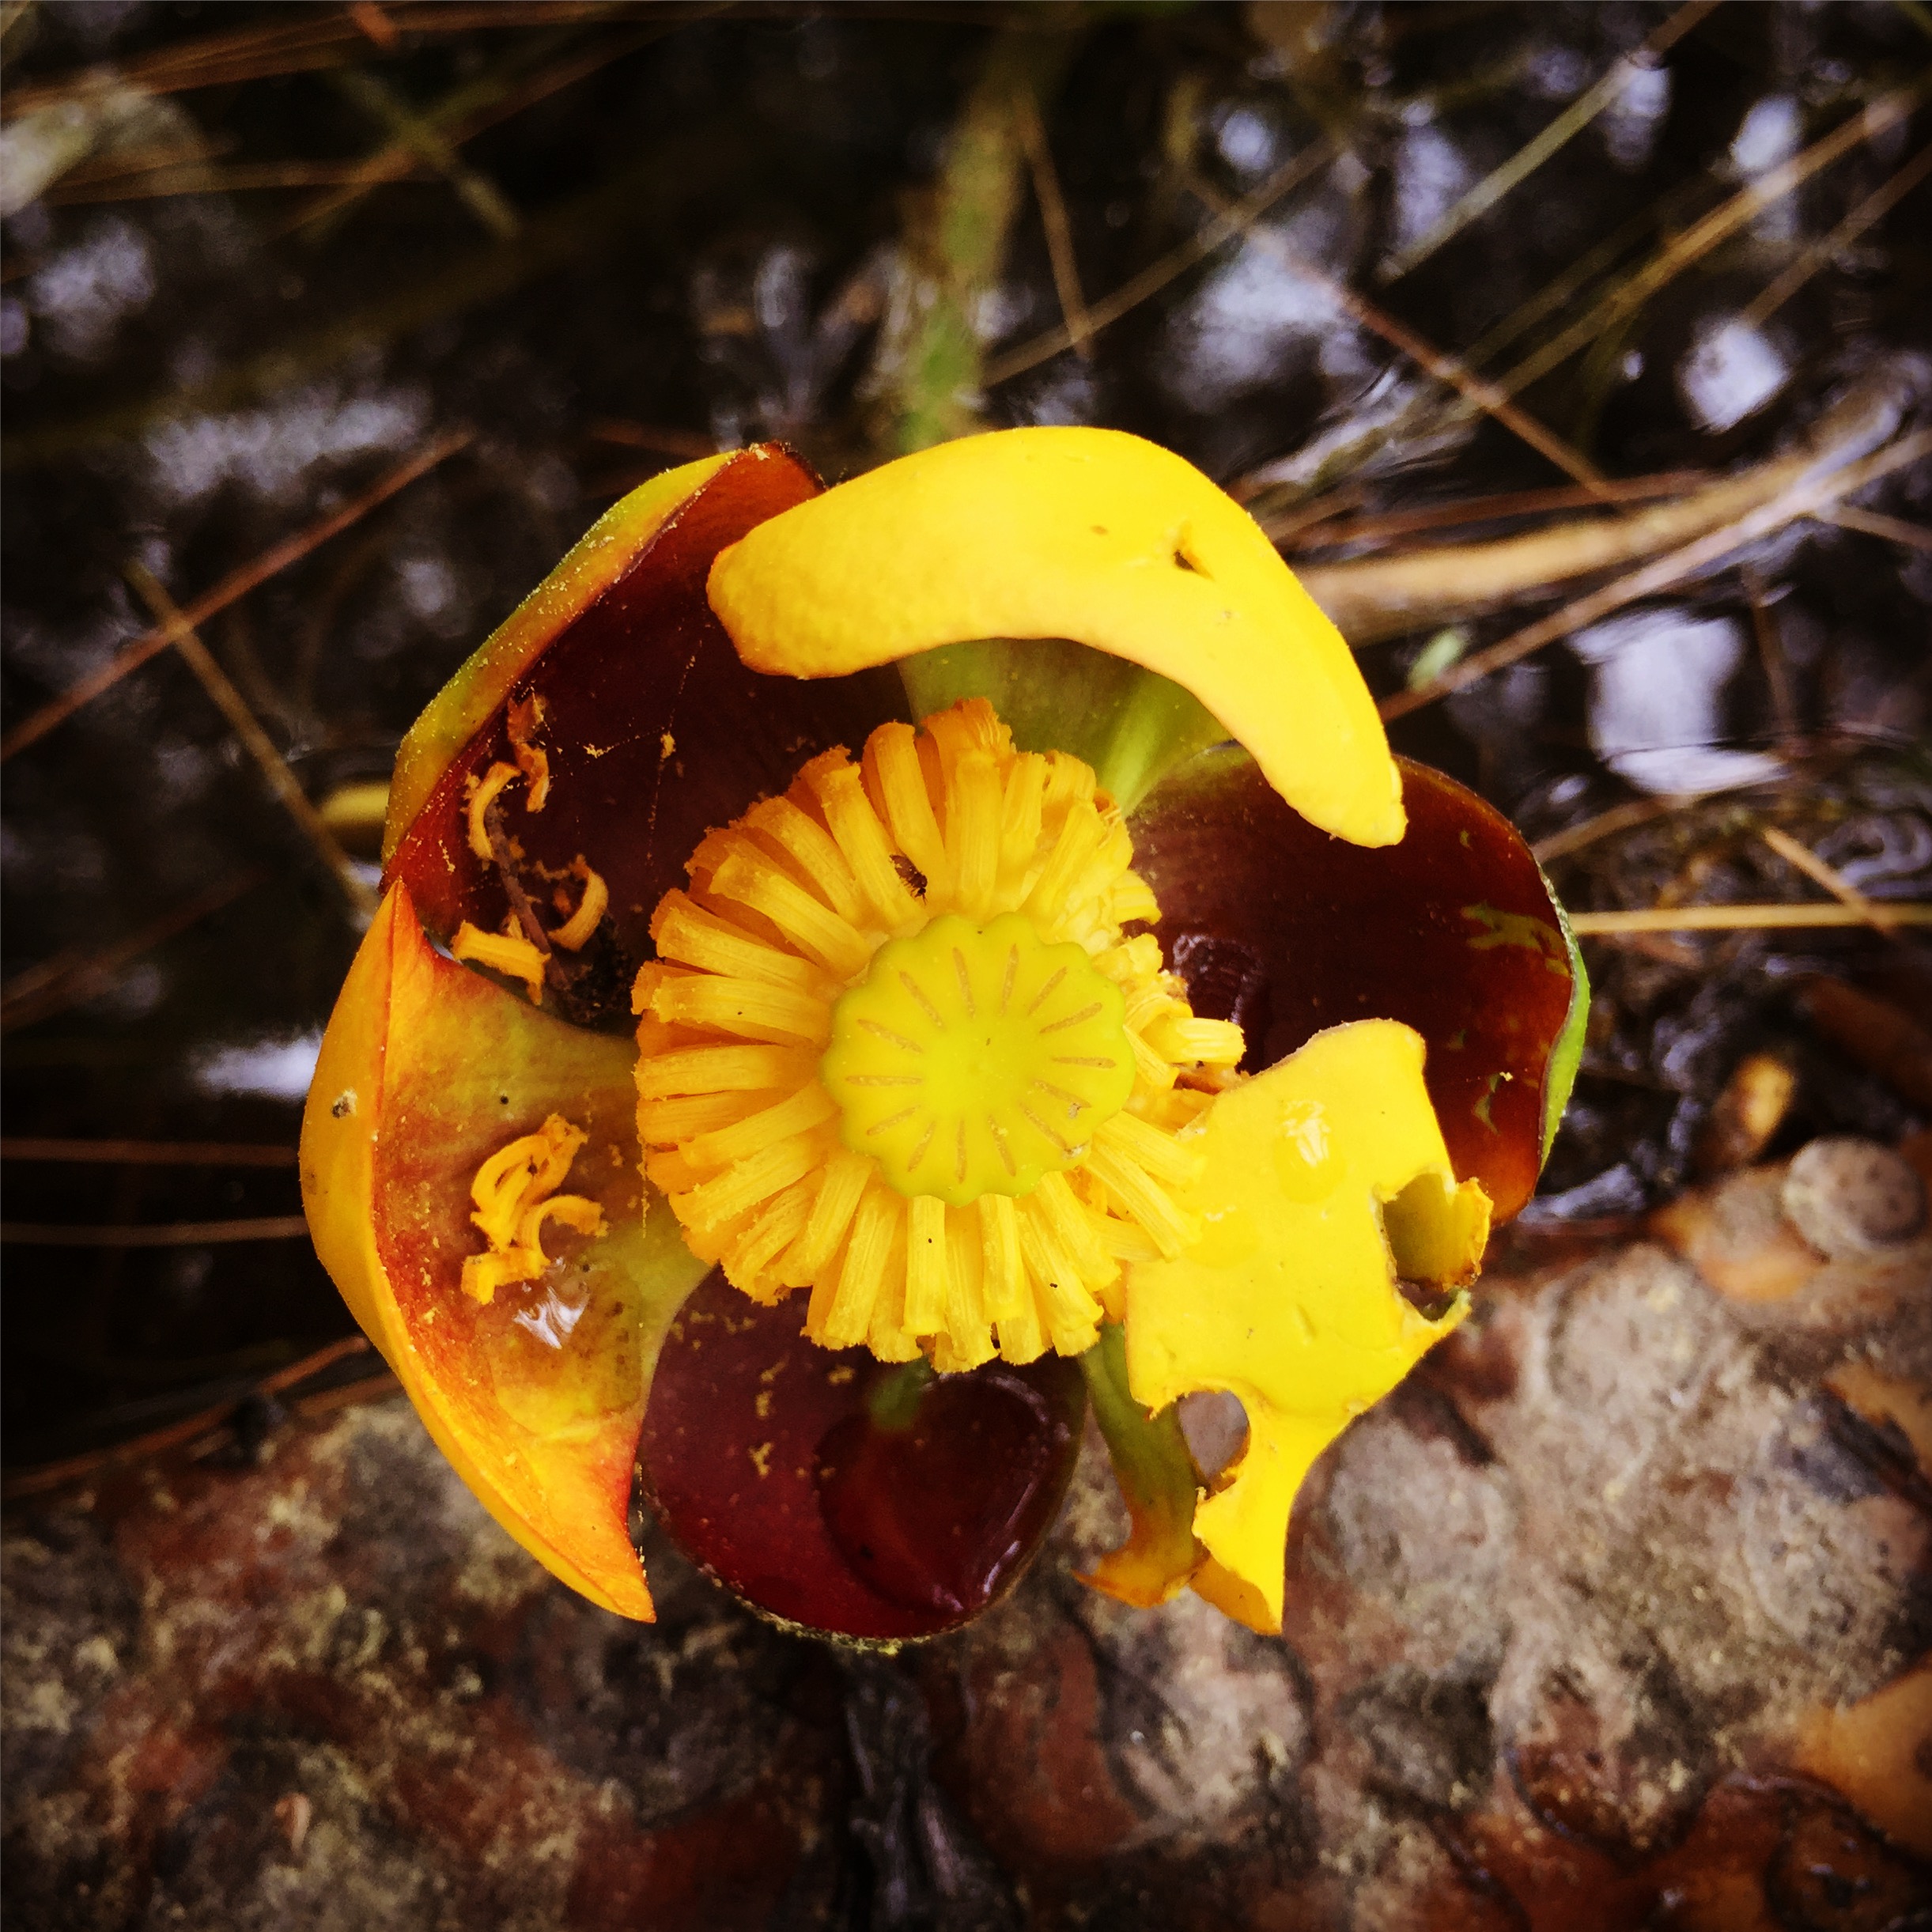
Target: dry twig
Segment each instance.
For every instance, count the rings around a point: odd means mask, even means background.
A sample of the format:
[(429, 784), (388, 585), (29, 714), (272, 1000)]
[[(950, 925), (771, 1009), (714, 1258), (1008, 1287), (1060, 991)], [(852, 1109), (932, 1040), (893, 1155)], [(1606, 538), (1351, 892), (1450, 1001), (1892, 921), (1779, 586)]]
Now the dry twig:
[(364, 924), (373, 917), (380, 902), (349, 858), (241, 695), (168, 594), (144, 565), (138, 562), (129, 566), (127, 577), (263, 774), (272, 792), (327, 865), (354, 915)]
[(1462, 546), (1422, 547), (1386, 557), (1304, 566), (1297, 573), (1311, 594), (1356, 646), (1403, 634), (1422, 625), (1448, 622), (1548, 591), (1563, 581), (1633, 562), (1737, 524), (1783, 493), (1873, 448), (1895, 429), (1903, 410), (1915, 396), (1911, 386), (1889, 372), (1862, 384), (1822, 417), (1800, 447), (1683, 497), (1612, 519), (1575, 520), (1518, 535)]
[[(1315, 550), (1371, 543), (1430, 530), (1537, 515), (1547, 511), (1586, 508), (1607, 500), (1631, 504), (1678, 496), (1711, 482), (1707, 473), (1686, 470), (1628, 479), (1609, 479), (1597, 486), (1566, 486), (1461, 499), (1417, 509), (1363, 517), (1329, 527), (1346, 506), (1332, 502), (1317, 519), (1305, 512), (1265, 521), (1262, 527), (1277, 545), (1299, 556)], [(1300, 539), (1291, 546), (1285, 540), (1291, 534)]]
[(1854, 505), (1837, 505), (1820, 519), (1842, 528), (1875, 536), (1923, 550), (1932, 551), (1932, 528)]
[[(252, 1389), (133, 1440), (6, 1475), (4, 1492), (6, 1500), (47, 1492), (128, 1462), (138, 1461), (198, 1439), (227, 1423), (249, 1397), (275, 1397), (297, 1387), (346, 1359), (366, 1352), (370, 1344), (361, 1334), (335, 1340), (255, 1382)], [(304, 1415), (323, 1412), (319, 1405), (342, 1392), (331, 1389), (297, 1401), (295, 1407)], [(376, 1393), (388, 1377), (361, 1379), (346, 1386), (359, 1392)]]
[(1835, 868), (1797, 840), (1776, 826), (1766, 826), (1760, 834), (1764, 843), (1781, 857), (1829, 893), (1862, 921), (1886, 933), (1892, 932), (1896, 923), (1889, 908), (1873, 902), (1861, 893)]
[[(1853, 927), (1867, 923), (1866, 915), (1845, 905), (1804, 904), (1707, 905), (1568, 913), (1571, 927), (1578, 937), (1605, 937), (1675, 932), (1763, 930)], [(1885, 913), (1897, 925), (1932, 927), (1932, 904), (1904, 902), (1887, 905)]]
[[(328, 515), (230, 573), (183, 608), (183, 622), (195, 626), (225, 609), (331, 538), (357, 523), (391, 496), (467, 445), (474, 433), (466, 430), (445, 434)], [(168, 646), (173, 637), (169, 626), (161, 624), (127, 645), (102, 668), (36, 711), (0, 739), (0, 763), (39, 740), (78, 710)]]
[[(1490, 417), (1575, 481), (1594, 490), (1606, 482), (1599, 470), (1561, 438), (1511, 402), (1507, 391), (1476, 376), (1461, 360), (1439, 350), (1405, 324), (1300, 254), (1271, 229), (1256, 228), (1252, 238), (1297, 275), (1322, 289), (1336, 306), (1411, 359), (1437, 380), (1454, 391), (1469, 406)], [(1216, 187), (1197, 173), (1190, 172), (1187, 181), (1191, 190), (1208, 206), (1226, 214), (1232, 206)]]
[(1478, 219), (1610, 106), (1647, 65), (1652, 64), (1715, 8), (1720, 0), (1688, 0), (1636, 49), (1616, 60), (1597, 83), (1576, 98), (1537, 136), (1458, 200), (1424, 235), (1382, 267), (1377, 278), (1386, 285), (1409, 273), (1471, 222)]
[(1741, 312), (1741, 319), (1747, 327), (1759, 327), (1795, 294), (1813, 275), (1866, 229), (1886, 214), (1932, 172), (1932, 146), (1927, 146), (1849, 213), (1828, 234), (1813, 243)]
[(1913, 112), (1932, 88), (1930, 74), (1874, 101), (1793, 159), (1771, 170), (1669, 242), (1642, 269), (1500, 379), (1498, 388), (1512, 396), (1589, 343), (1597, 341), (1705, 255), (1863, 141), (1875, 138)]
[(133, 961), (240, 898), (270, 876), (266, 869), (257, 868), (233, 875), (203, 890), (130, 936), (96, 952), (67, 950), (17, 975), (0, 993), (0, 1033), (45, 1019), (106, 990)]
[(1028, 159), (1064, 323), (1072, 346), (1084, 361), (1091, 358), (1091, 329), (1079, 276), (1070, 225), (1046, 133), (1036, 100), (1029, 94), (1020, 100), (1016, 127)]
[(172, 1142), (130, 1140), (17, 1136), (0, 1139), (0, 1160), (122, 1165), (180, 1165), (292, 1168), (299, 1162), (296, 1147), (248, 1143)]
[(244, 1217), (211, 1221), (108, 1225), (0, 1223), (0, 1244), (85, 1248), (171, 1247), (295, 1238), (305, 1236), (308, 1227), (303, 1215)]
[(1932, 431), (1921, 431), (1835, 474), (1802, 482), (1749, 513), (1529, 625), (1493, 646), (1473, 654), (1422, 686), (1390, 696), (1378, 707), (1385, 720), (1397, 719), (1477, 681), (1635, 600), (1669, 589), (1792, 522), (1817, 516), (1839, 497), (1851, 493), (1932, 452)]
[(1691, 796), (1667, 796), (1628, 800), (1532, 844), (1530, 851), (1539, 864), (1547, 866), (1603, 838), (1668, 815), (1696, 801)]
[[(1187, 240), (1085, 309), (1090, 336), (1117, 321), (1237, 235), (1246, 233), (1268, 210), (1333, 157), (1333, 149), (1326, 142), (1317, 142), (1291, 159), (1248, 195)], [(989, 361), (982, 379), (989, 387), (1004, 382), (1061, 353), (1072, 345), (1072, 335), (1064, 323)]]

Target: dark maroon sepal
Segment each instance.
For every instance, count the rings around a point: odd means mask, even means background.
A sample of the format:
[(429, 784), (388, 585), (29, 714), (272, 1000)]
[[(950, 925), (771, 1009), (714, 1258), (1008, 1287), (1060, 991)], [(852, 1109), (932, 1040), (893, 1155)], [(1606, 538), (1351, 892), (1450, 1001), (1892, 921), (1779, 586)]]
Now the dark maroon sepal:
[(919, 1383), (918, 1371), (880, 1363), (863, 1350), (826, 1351), (802, 1337), (803, 1296), (766, 1308), (754, 1305), (715, 1272), (686, 1304), (666, 1340), (656, 1371), (637, 1452), (644, 1494), (662, 1527), (705, 1572), (765, 1614), (837, 1636), (885, 1642), (932, 1635), (977, 1616), (1015, 1582), (1033, 1558), (1058, 1511), (1077, 1454), (1086, 1396), (1078, 1363), (1051, 1356), (1020, 1369), (998, 1363)]
[(1442, 773), (1401, 759), (1408, 830), (1395, 846), (1363, 849), (1317, 830), (1284, 803), (1244, 752), (1218, 751), (1196, 759), (1159, 785), (1132, 819), (1136, 866), (1162, 906), (1161, 941), (1199, 1012), (1238, 1019), (1248, 1031), (1250, 1071), (1277, 1062), (1324, 1028), (1366, 1018), (1392, 1018), (1415, 1027), (1427, 1045), (1426, 1079), (1458, 1177), (1481, 1182), (1500, 1220), (1518, 1212), (1533, 1192), (1541, 1165), (1545, 1073), (1569, 1009), (1572, 979), (1562, 932), (1543, 878), (1520, 834), (1484, 800)]
[(550, 797), (540, 814), (525, 811), (520, 785), (505, 794), (503, 825), (527, 855), (526, 883), (539, 896), (544, 868), (560, 875), (580, 855), (609, 887), (608, 939), (619, 962), (631, 967), (651, 956), (648, 923), (662, 893), (685, 882), (685, 862), (709, 829), (736, 819), (758, 796), (784, 791), (806, 759), (835, 743), (858, 747), (871, 728), (903, 707), (898, 681), (890, 671), (811, 682), (756, 673), (744, 667), (706, 601), (705, 583), (715, 556), (756, 525), (818, 493), (817, 478), (783, 449), (767, 445), (730, 459), (653, 534), (622, 575), (558, 633), (523, 674), (438, 784), (392, 856), (388, 876), (405, 879), (428, 928), (446, 939), (465, 918), (486, 931), (501, 927), (509, 906), (497, 867), (471, 850), (467, 827), (467, 781), (514, 755), (508, 739), (508, 706), (535, 692), (544, 702), (539, 743), (550, 761)]

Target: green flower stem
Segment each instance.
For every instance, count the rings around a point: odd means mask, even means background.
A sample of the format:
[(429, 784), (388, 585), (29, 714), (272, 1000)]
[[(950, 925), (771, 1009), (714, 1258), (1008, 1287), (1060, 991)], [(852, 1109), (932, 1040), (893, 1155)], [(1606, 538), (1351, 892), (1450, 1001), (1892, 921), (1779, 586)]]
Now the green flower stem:
[(1106, 1442), (1132, 1525), (1128, 1543), (1103, 1557), (1083, 1582), (1132, 1605), (1150, 1608), (1176, 1595), (1198, 1567), (1204, 1555), (1192, 1530), (1200, 1478), (1173, 1407), (1151, 1416), (1132, 1396), (1128, 1384), (1124, 1328), (1111, 1322), (1102, 1326), (1099, 1340), (1080, 1359), (1095, 1418)]
[(984, 640), (944, 646), (902, 660), (898, 667), (914, 718), (923, 717), (967, 697), (985, 697), (1011, 730), (1017, 747), (1028, 751), (1063, 750), (1083, 759), (1123, 811), (1131, 812), (1168, 771), (1199, 751), (1228, 739), (1229, 733), (1197, 699), (1178, 684), (1132, 664), (1068, 640)]
[(873, 1427), (887, 1434), (902, 1434), (913, 1428), (924, 1391), (936, 1378), (936, 1372), (923, 1356), (900, 1365), (880, 1378), (866, 1396), (866, 1408)]

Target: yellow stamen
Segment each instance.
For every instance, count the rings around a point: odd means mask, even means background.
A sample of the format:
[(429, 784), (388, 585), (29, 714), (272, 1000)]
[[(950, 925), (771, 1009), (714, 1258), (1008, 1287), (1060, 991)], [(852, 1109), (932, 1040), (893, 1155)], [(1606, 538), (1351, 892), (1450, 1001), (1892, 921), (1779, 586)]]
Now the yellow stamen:
[(475, 1211), (471, 1217), (489, 1244), (487, 1252), (464, 1258), (460, 1286), (472, 1299), (487, 1306), (499, 1287), (539, 1278), (547, 1264), (540, 1239), (546, 1219), (557, 1219), (581, 1234), (595, 1236), (604, 1232), (605, 1221), (600, 1206), (586, 1197), (556, 1193), (588, 1136), (584, 1129), (553, 1113), (537, 1132), (516, 1138), (484, 1162), (475, 1175), (471, 1190)]
[(545, 707), (542, 698), (535, 693), (508, 707), (507, 733), (517, 766), (528, 785), (524, 807), (531, 813), (542, 812), (547, 801), (550, 781), (547, 754), (531, 741), (544, 720)]
[(584, 891), (576, 911), (565, 924), (553, 930), (549, 936), (554, 944), (571, 952), (580, 950), (595, 932), (607, 908), (609, 896), (604, 879), (580, 858), (577, 863), (584, 882)]
[(806, 1287), (805, 1331), (825, 1347), (866, 1346), (887, 1361), (928, 1353), (941, 1371), (1085, 1349), (1119, 1298), (1121, 1262), (1173, 1253), (1196, 1232), (1174, 1200), (1198, 1165), (1190, 1143), (1177, 1139), (1243, 1051), (1239, 1027), (1195, 1018), (1151, 936), (1124, 936), (1121, 921), (1157, 918), (1117, 810), (1078, 759), (1019, 753), (989, 705), (975, 699), (913, 727), (882, 726), (856, 760), (841, 749), (812, 758), (785, 795), (708, 834), (689, 861), (691, 889), (666, 893), (651, 922), (659, 956), (637, 974), (639, 1129), (650, 1178), (668, 1194), (692, 1248), (759, 1302)]
[(482, 779), (471, 778), (467, 815), (468, 841), (474, 856), (487, 863), (494, 856), (485, 819), (489, 808), (507, 786), (520, 777), (516, 766), (498, 760), (492, 764)]
[(546, 972), (546, 956), (531, 940), (520, 934), (488, 934), (464, 920), (451, 944), (452, 955), (459, 962), (479, 964), (508, 977), (523, 980), (531, 1002), (540, 1004)]

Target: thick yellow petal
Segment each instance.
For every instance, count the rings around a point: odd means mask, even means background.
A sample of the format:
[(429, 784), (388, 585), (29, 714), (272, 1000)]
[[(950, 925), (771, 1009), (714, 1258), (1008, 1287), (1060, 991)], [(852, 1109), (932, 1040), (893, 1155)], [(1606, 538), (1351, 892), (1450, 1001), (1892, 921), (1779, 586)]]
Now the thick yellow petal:
[(944, 645), (981, 638), (1068, 638), (1141, 665), (1185, 687), (1248, 749), (1280, 796), (1315, 826), (1364, 846), (1397, 842), (1405, 826), (1400, 781), (1371, 696), (1342, 637), (1295, 580), (1253, 520), (1198, 471), (1168, 451), (1121, 432), (1038, 427), (967, 437), (893, 462), (773, 517), (719, 556), (709, 580), (711, 602), (747, 664), (762, 671), (814, 678), (845, 674)]
[(384, 864), (443, 775), (537, 654), (618, 578), (660, 525), (730, 458), (728, 452), (679, 467), (650, 479), (607, 510), (543, 580), (468, 658), (414, 722), (402, 742), (395, 763), (384, 837)]
[(1214, 1560), (1195, 1586), (1240, 1620), (1264, 1631), (1280, 1628), (1287, 1526), (1292, 1500), (1310, 1465), (1348, 1422), (1393, 1388), (1420, 1355), (1467, 1312), (1461, 1299), (1438, 1321), (1427, 1320), (1397, 1287), (1397, 1275), (1439, 1288), (1457, 1287), (1475, 1274), (1488, 1232), (1488, 1202), (1476, 1182), (1457, 1185), (1423, 1080), (1423, 1044), (1417, 1033), (1393, 1021), (1370, 1020), (1332, 1028), (1251, 1080), (1219, 1096), (1200, 1121), (1203, 1175), (1183, 1198), (1208, 1231), (1185, 1257), (1134, 1265), (1126, 1283), (1129, 1382), (1136, 1399), (1157, 1410), (1193, 1389), (1228, 1389), (1243, 1402), (1250, 1423), (1247, 1446), (1225, 1481), (1196, 1511), (1194, 1532)]
[[(431, 1435), (464, 1480), (506, 1530), (563, 1581), (607, 1609), (648, 1620), (652, 1604), (626, 1522), (634, 1449), (658, 1345), (685, 1296), (705, 1270), (686, 1250), (662, 1201), (646, 1219), (637, 1174), (630, 1042), (570, 1027), (434, 951), (424, 938), (405, 888), (392, 888), (359, 950), (331, 1021), (304, 1113), (301, 1163), (304, 1202), (317, 1251), (361, 1326), (392, 1367)], [(479, 1306), (460, 1287), (463, 1261), (486, 1246), (471, 1217), (473, 1175), (505, 1142), (539, 1126), (554, 1112), (564, 1113), (587, 1135), (569, 1168), (569, 1189), (597, 1202), (607, 1231), (577, 1242), (553, 1223), (543, 1234), (558, 1264), (536, 1281)]]

